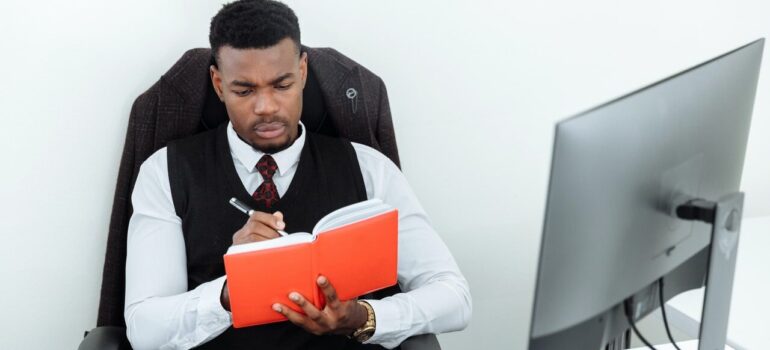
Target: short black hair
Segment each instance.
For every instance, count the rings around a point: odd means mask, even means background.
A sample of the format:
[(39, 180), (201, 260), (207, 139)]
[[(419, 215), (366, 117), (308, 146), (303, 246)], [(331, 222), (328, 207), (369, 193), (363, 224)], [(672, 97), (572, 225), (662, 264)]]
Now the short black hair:
[(211, 47), (213, 63), (215, 64), (218, 57), (218, 50), (223, 46), (230, 46), (237, 49), (266, 48), (273, 46), (285, 38), (293, 39), (299, 55), (301, 48), (300, 31), (297, 17), (291, 8), (281, 2), (270, 0), (239, 0), (225, 5), (211, 20), (209, 39)]

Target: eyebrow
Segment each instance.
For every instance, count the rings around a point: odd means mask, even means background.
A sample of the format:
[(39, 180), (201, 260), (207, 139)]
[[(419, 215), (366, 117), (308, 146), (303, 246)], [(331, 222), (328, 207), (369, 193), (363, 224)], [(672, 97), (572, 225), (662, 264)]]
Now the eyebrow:
[[(285, 73), (269, 82), (269, 85), (275, 85), (293, 76), (294, 74), (290, 72), (289, 73)], [(257, 85), (251, 82), (239, 80), (233, 80), (230, 84), (237, 86), (252, 88), (256, 87)]]

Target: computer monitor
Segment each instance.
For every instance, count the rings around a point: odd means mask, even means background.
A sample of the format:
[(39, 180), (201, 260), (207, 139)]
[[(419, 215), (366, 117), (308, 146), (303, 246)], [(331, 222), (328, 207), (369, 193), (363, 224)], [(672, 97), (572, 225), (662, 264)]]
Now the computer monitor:
[[(660, 307), (658, 281), (663, 278), (664, 299), (704, 285), (708, 273), (713, 283), (729, 284), (726, 292), (715, 287), (711, 299), (717, 301), (722, 318), (728, 313), (733, 270), (709, 267), (717, 262), (712, 257), (712, 228), (718, 227), (705, 222), (682, 219), (684, 204), (696, 199), (706, 203), (715, 203), (726, 196), (740, 197), (729, 220), (739, 220), (742, 197), (738, 194), (764, 42), (760, 39), (668, 78), (558, 123), (556, 129), (530, 336), (530, 349), (601, 349), (626, 332), (631, 324), (626, 316), (626, 306), (632, 322)], [(719, 276), (710, 276), (709, 271), (728, 271)], [(722, 215), (721, 227), (725, 226), (726, 215)], [(731, 241), (737, 245), (737, 233)]]

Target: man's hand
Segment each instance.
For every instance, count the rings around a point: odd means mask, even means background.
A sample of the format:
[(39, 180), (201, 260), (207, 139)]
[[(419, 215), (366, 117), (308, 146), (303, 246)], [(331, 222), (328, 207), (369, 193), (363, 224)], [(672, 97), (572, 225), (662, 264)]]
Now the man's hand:
[[(276, 238), (280, 236), (277, 231), (285, 228), (285, 224), (283, 220), (283, 215), (280, 211), (272, 214), (263, 212), (253, 211), (245, 225), (234, 234), (232, 238), (234, 245), (267, 240)], [(220, 297), (220, 302), (225, 310), (230, 310), (229, 290), (225, 281)]]
[(305, 316), (285, 306), (277, 303), (273, 305), (273, 309), (288, 318), (291, 322), (316, 335), (329, 334), (342, 334), (347, 335), (351, 334), (358, 328), (364, 325), (367, 320), (367, 310), (355, 300), (345, 301), (341, 302), (338, 298), (335, 290), (330, 282), (323, 276), (319, 276), (317, 283), (325, 296), (326, 302), (326, 307), (322, 310), (318, 310), (312, 303), (307, 301), (303, 296), (296, 292), (289, 293), (289, 298), (305, 312)]
[(262, 212), (254, 211), (250, 216), (244, 226), (233, 235), (233, 245), (248, 243), (272, 239), (280, 236), (277, 231), (285, 228), (285, 224), (283, 221), (283, 215), (280, 211), (273, 214)]

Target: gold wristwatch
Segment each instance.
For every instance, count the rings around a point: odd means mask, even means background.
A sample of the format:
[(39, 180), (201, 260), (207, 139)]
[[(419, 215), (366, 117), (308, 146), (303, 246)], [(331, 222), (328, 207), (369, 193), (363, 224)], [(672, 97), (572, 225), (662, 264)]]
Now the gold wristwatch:
[(358, 304), (362, 305), (367, 311), (367, 319), (366, 323), (354, 331), (351, 337), (358, 342), (362, 343), (371, 338), (375, 331), (376, 326), (374, 310), (370, 304), (364, 301), (358, 300)]

